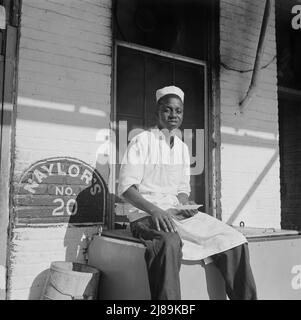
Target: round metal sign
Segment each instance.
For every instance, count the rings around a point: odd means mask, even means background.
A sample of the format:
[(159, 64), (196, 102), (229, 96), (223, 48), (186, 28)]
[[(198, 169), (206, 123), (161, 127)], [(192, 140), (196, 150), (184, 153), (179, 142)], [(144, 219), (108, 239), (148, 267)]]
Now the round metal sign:
[(67, 157), (57, 157), (39, 161), (34, 164), (24, 172), (17, 186), (17, 191), (14, 197), (14, 203), (15, 223), (18, 224), (64, 222), (79, 224), (86, 223), (104, 223), (107, 199), (107, 188), (105, 182), (96, 169), (78, 159)]

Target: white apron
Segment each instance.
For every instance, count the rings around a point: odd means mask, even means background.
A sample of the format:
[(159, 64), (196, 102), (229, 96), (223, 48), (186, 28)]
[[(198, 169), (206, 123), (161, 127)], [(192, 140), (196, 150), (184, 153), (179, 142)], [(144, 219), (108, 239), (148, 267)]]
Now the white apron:
[[(213, 255), (235, 247), (247, 242), (247, 240), (242, 233), (241, 233), (225, 223), (203, 212), (200, 212), (192, 217), (181, 220), (173, 219), (177, 228), (177, 231), (183, 243), (183, 260), (202, 260)], [(179, 202), (176, 196), (151, 193), (153, 194), (141, 194), (145, 199), (155, 204), (162, 209), (165, 210), (169, 208), (176, 208)], [(144, 216), (148, 216), (148, 214), (131, 206), (129, 212), (133, 214), (134, 212), (141, 217)]]
[(201, 212), (192, 217), (181, 221), (175, 220), (176, 227), (184, 245), (183, 248), (183, 260), (201, 260), (216, 254), (227, 250), (247, 242), (247, 241), (243, 234), (237, 231), (233, 228), (217, 219), (212, 217), (207, 214)]

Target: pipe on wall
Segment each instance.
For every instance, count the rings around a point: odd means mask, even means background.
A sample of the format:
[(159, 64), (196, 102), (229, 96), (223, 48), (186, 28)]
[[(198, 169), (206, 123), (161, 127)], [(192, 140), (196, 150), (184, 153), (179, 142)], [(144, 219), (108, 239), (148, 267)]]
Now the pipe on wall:
[(255, 94), (257, 90), (258, 84), (258, 80), (262, 63), (262, 59), (264, 51), (265, 45), (265, 40), (267, 32), (266, 33), (271, 14), (271, 9), (272, 5), (271, 4), (273, 0), (266, 0), (265, 8), (262, 23), (259, 39), (257, 49), (256, 55), (253, 72), (251, 82), (247, 93), (244, 98), (243, 98), (239, 104), (240, 108), (240, 112), (242, 113), (243, 111), (251, 101)]

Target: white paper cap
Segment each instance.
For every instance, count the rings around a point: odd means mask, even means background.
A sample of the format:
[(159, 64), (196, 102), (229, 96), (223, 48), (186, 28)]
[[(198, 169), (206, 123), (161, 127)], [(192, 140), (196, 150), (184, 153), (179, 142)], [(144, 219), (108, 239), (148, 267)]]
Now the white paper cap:
[(168, 86), (157, 90), (156, 93), (156, 101), (158, 102), (160, 98), (161, 98), (166, 95), (171, 94), (177, 95), (181, 100), (183, 104), (184, 102), (184, 92), (179, 88), (175, 86)]

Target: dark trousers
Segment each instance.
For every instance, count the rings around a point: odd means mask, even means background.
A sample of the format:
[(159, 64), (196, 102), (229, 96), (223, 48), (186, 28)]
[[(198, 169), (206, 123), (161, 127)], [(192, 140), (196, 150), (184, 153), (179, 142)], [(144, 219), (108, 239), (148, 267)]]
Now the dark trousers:
[[(147, 267), (152, 300), (180, 300), (181, 298), (179, 273), (181, 265), (182, 255), (182, 243), (178, 233), (174, 233), (155, 230), (153, 223), (150, 217), (146, 217), (131, 223), (131, 229), (133, 236), (140, 239), (146, 245), (145, 259)], [(221, 273), (225, 281), (226, 287), (226, 292), (230, 300), (253, 300), (257, 299), (256, 287), (249, 261), (248, 244), (244, 244), (212, 256), (213, 261)]]

